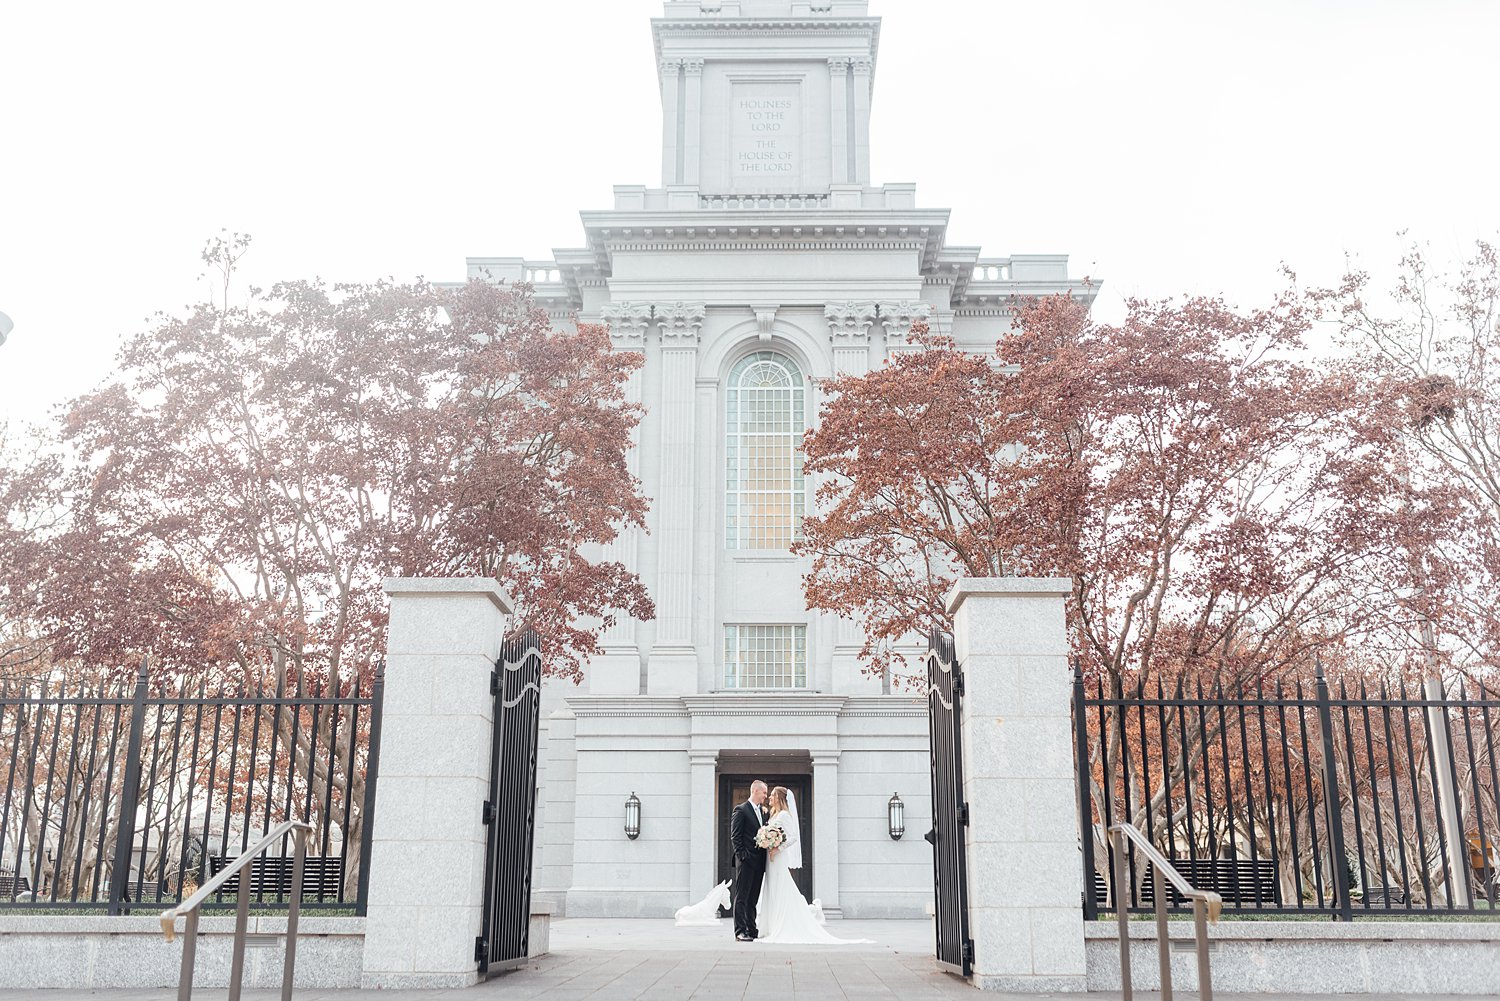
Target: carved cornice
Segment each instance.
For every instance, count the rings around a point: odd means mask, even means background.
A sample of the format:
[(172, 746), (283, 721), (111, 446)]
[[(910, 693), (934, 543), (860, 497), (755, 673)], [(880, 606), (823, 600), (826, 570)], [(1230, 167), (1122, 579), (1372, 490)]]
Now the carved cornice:
[(645, 335), (653, 320), (651, 304), (642, 302), (618, 302), (605, 305), (600, 312), (600, 320), (609, 325), (612, 338), (619, 344), (637, 347), (643, 345)]
[(903, 345), (907, 343), (914, 324), (920, 321), (927, 321), (933, 312), (930, 304), (921, 301), (909, 300), (907, 301), (886, 301), (879, 304), (880, 315), (889, 343)]
[(874, 302), (852, 302), (828, 303), (825, 309), (825, 317), (829, 325), (830, 339), (837, 344), (867, 343), (870, 330), (878, 315), (877, 306)]
[(706, 316), (706, 305), (701, 302), (690, 302), (659, 303), (655, 305), (655, 319), (659, 326), (664, 343), (685, 344), (696, 344), (701, 326)]

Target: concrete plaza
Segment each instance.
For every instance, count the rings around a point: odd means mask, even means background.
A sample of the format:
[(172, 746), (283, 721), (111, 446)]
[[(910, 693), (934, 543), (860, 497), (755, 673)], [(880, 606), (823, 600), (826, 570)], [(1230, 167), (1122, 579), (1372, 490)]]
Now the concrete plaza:
[[(572, 919), (554, 922), (550, 953), (474, 988), (437, 990), (297, 990), (296, 1001), (578, 1001), (589, 998), (601, 1001), (758, 1001), (935, 1001), (959, 997), (979, 1001), (1055, 996), (980, 993), (959, 979), (938, 970), (931, 959), (931, 924), (924, 921), (831, 921), (828, 928), (840, 937), (873, 939), (875, 944), (825, 947), (779, 947), (734, 943), (728, 922), (719, 928), (676, 928), (667, 920)], [(0, 990), (0, 1001), (170, 1001), (177, 992), (165, 988), (152, 990)], [(1224, 1001), (1303, 1001), (1303, 996), (1278, 994), (1215, 994)], [(1416, 995), (1341, 995), (1348, 1001), (1403, 1001)], [(278, 991), (245, 991), (244, 1001), (273, 1001)], [(224, 998), (224, 988), (198, 988), (195, 998)], [(1422, 995), (1420, 1001), (1462, 1001), (1458, 996)], [(1117, 993), (1090, 993), (1086, 998), (1115, 1001)]]

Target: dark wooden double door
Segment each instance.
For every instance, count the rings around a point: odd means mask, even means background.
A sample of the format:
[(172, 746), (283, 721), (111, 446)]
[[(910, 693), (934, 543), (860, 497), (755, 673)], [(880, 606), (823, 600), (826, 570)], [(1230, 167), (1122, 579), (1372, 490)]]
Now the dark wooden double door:
[(805, 899), (812, 900), (814, 858), (811, 826), (813, 800), (812, 777), (805, 774), (782, 775), (764, 773), (752, 775), (724, 774), (719, 775), (717, 804), (718, 834), (717, 867), (719, 882), (734, 878), (734, 857), (730, 841), (730, 822), (733, 809), (748, 799), (751, 785), (758, 778), (772, 787), (785, 786), (796, 798), (800, 824), (799, 828), (802, 850), (802, 867), (793, 871), (794, 880)]

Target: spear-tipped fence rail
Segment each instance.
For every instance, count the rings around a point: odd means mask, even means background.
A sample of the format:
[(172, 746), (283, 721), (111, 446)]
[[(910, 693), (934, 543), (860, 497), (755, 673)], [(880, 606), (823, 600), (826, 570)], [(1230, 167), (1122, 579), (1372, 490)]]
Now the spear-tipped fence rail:
[[(1482, 685), (1426, 683), (1415, 691), (1403, 683), (1331, 687), (1320, 667), (1311, 681), (1234, 686), (1179, 680), (1172, 689), (1087, 678), (1075, 667), (1074, 699), (1086, 917), (1095, 919), (1101, 910), (1150, 912), (1162, 903), (1136, 840), (1119, 845), (1105, 833), (1125, 824), (1140, 830), (1149, 845), (1195, 886), (1220, 894), (1225, 911), (1270, 914), (1320, 914), (1342, 921), (1358, 916), (1448, 914), (1500, 918), (1500, 758), (1500, 699)], [(1189, 900), (1168, 886), (1168, 910), (1185, 911)]]
[[(211, 690), (204, 680), (155, 680), (145, 664), (130, 680), (86, 677), (0, 681), (0, 910), (42, 909), (119, 914), (180, 901), (205, 884), (274, 825), (295, 819), (314, 825), (308, 844), (307, 883), (286, 879), (286, 846), (260, 859), (246, 875), (256, 907), (288, 907), (294, 884), (305, 891), (304, 909), (363, 911), (378, 768), (383, 671), (336, 679), (306, 677), (268, 687), (227, 682)], [(227, 906), (234, 882), (207, 904)]]

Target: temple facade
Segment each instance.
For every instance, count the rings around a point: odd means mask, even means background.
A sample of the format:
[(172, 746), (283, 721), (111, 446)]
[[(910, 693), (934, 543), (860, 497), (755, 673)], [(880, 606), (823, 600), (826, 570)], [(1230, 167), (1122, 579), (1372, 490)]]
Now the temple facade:
[[(790, 554), (815, 490), (802, 468), (801, 436), (817, 420), (822, 382), (837, 373), (862, 373), (911, 348), (910, 331), (921, 321), (973, 350), (989, 352), (1010, 327), (1013, 295), (1089, 294), (1058, 254), (983, 257), (980, 248), (947, 243), (948, 210), (919, 207), (913, 183), (871, 183), (869, 122), (881, 27), (863, 0), (671, 0), (651, 26), (661, 94), (661, 183), (615, 186), (613, 208), (582, 211), (583, 244), (548, 261), (470, 257), (468, 274), (496, 281), (528, 281), (558, 323), (607, 322), (617, 349), (645, 353), (627, 392), (647, 410), (630, 460), (652, 502), (648, 532), (629, 532), (602, 553), (640, 572), (657, 605), (654, 622), (624, 621), (609, 630), (582, 686), (549, 684), (545, 697), (535, 895), (570, 916), (667, 916), (729, 876), (728, 818), (756, 777), (798, 792), (804, 839), (803, 890), (834, 917), (921, 917), (932, 896), (926, 702), (895, 679), (866, 674), (857, 656), (863, 638), (852, 623), (806, 609), (800, 583), (809, 563)], [(639, 833), (626, 832), (627, 799), (639, 803)], [(891, 798), (904, 810), (904, 833), (893, 837)]]

